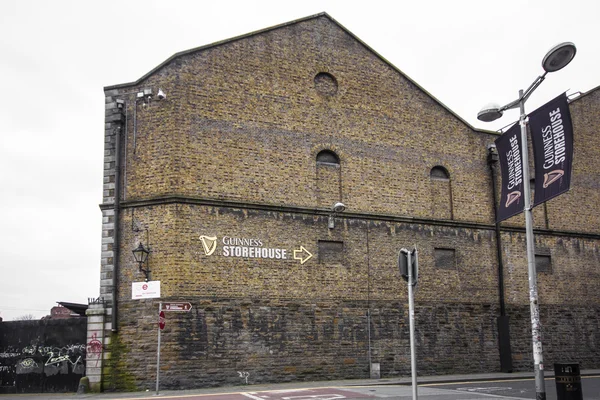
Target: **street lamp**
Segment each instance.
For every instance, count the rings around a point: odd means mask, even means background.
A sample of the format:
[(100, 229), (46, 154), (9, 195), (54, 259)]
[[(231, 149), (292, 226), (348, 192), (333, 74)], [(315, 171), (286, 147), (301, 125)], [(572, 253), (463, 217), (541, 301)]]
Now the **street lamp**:
[(551, 72), (555, 72), (563, 68), (571, 62), (576, 53), (576, 48), (574, 44), (570, 42), (564, 42), (554, 47), (547, 53), (542, 62), (544, 74), (536, 79), (525, 92), (520, 91), (518, 99), (501, 107), (494, 103), (487, 105), (478, 113), (477, 118), (484, 122), (491, 122), (502, 117), (504, 111), (521, 106), (521, 120), (524, 119), (523, 105), (536, 88), (542, 83), (547, 73)]
[(527, 143), (527, 118), (524, 107), (525, 102), (533, 92), (543, 81), (547, 73), (558, 71), (570, 63), (576, 54), (576, 48), (573, 43), (565, 42), (554, 47), (547, 53), (542, 62), (544, 74), (538, 77), (525, 91), (520, 90), (518, 99), (502, 107), (492, 104), (485, 107), (478, 113), (477, 118), (485, 122), (490, 122), (502, 117), (504, 110), (520, 107), (520, 113), (519, 123), (521, 130), (523, 176), (524, 208), (526, 228), (527, 257), (528, 265), (529, 291), (530, 307), (532, 326), (532, 336), (536, 390), (536, 400), (546, 400), (541, 332), (539, 313), (535, 259), (535, 244), (533, 234), (533, 221), (530, 195), (529, 165)]
[(148, 268), (144, 269), (143, 266), (147, 261), (148, 257), (150, 251), (144, 247), (141, 241), (139, 245), (136, 249), (132, 250), (134, 257), (135, 261), (139, 264), (139, 271), (144, 273), (147, 282), (149, 278), (149, 273), (151, 272)]

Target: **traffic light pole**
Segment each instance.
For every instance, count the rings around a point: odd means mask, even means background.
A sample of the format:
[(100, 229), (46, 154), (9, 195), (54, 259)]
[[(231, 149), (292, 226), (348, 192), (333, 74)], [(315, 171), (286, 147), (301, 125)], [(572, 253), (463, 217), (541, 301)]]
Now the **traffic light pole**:
[(412, 394), (413, 400), (418, 400), (417, 385), (416, 350), (414, 330), (414, 287), (416, 286), (418, 279), (418, 254), (416, 244), (412, 252), (404, 248), (401, 249), (398, 255), (398, 265), (401, 275), (407, 282), (408, 286), (409, 308), (409, 322), (410, 340), (411, 362), (412, 390)]
[(407, 251), (408, 273), (408, 286), (409, 308), (410, 343), (411, 353), (411, 364), (412, 386), (412, 392), (413, 400), (418, 400), (417, 385), (416, 353), (415, 346), (414, 323), (414, 303), (413, 280), (417, 277), (413, 277), (412, 256), (412, 252)]

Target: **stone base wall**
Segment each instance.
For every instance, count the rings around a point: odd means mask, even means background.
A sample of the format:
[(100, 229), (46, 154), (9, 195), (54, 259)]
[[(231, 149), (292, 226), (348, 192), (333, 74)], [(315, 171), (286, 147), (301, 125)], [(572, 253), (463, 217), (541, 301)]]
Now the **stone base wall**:
[[(408, 306), (402, 303), (371, 302), (370, 336), (367, 313), (369, 306), (366, 302), (327, 302), (307, 304), (297, 301), (217, 300), (191, 299), (194, 308), (188, 313), (167, 313), (167, 322), (161, 337), (161, 389), (176, 389), (275, 382), (369, 378), (369, 335), (371, 339), (371, 361), (380, 364), (382, 378), (410, 376), (410, 352)], [(496, 317), (499, 311), (495, 306), (468, 304), (420, 304), (415, 312), (418, 375), (491, 372), (500, 370)], [(545, 365), (549, 370), (555, 362), (576, 361), (584, 368), (600, 368), (598, 345), (598, 318), (600, 309), (542, 307)], [(122, 339), (128, 350), (127, 373), (133, 375), (139, 389), (152, 389), (155, 384), (157, 340), (157, 303), (144, 299), (142, 308), (139, 301), (122, 304)], [(514, 371), (532, 370), (530, 322), (528, 307), (509, 309)]]
[[(582, 370), (600, 368), (600, 307), (568, 306), (558, 306), (554, 305), (548, 306), (541, 304), (540, 309), (544, 362), (545, 369), (553, 369), (553, 363), (578, 362)], [(506, 312), (510, 315), (510, 326), (513, 366), (516, 371), (533, 371), (533, 365), (531, 327), (529, 307), (509, 307)]]
[[(162, 337), (161, 388), (187, 388), (250, 383), (359, 378), (369, 378), (369, 361), (380, 364), (381, 377), (410, 376), (410, 351), (407, 288), (396, 267), (398, 249), (409, 243), (419, 243), (419, 285), (415, 294), (416, 314), (417, 366), (420, 375), (501, 371), (497, 319), (500, 314), (497, 278), (496, 248), (492, 231), (479, 227), (376, 221), (337, 217), (335, 230), (327, 228), (327, 217), (259, 210), (245, 210), (189, 204), (159, 204), (127, 209), (122, 214), (122, 253), (119, 281), (119, 334), (124, 363), (114, 378), (118, 382), (120, 375), (141, 389), (151, 389), (155, 383), (156, 363), (158, 299), (131, 300), (131, 283), (142, 279), (130, 251), (149, 236), (152, 250), (148, 263), (153, 279), (161, 282), (161, 301), (190, 301), (194, 307), (187, 313), (167, 312), (167, 324)], [(546, 369), (555, 362), (578, 361), (584, 369), (598, 367), (597, 338), (600, 334), (596, 260), (600, 250), (598, 240), (556, 236), (549, 233), (536, 236), (536, 249), (552, 256), (552, 270), (537, 273)], [(521, 232), (503, 232), (505, 298), (511, 338), (513, 370), (532, 371), (533, 367), (524, 236)], [(289, 257), (284, 260), (226, 256), (224, 238), (259, 238), (264, 248), (287, 249)], [(203, 235), (219, 236), (214, 252), (207, 255), (199, 238)], [(303, 247), (314, 256), (305, 263), (292, 256)], [(330, 253), (324, 242), (339, 244), (343, 251)], [(444, 250), (455, 256), (451, 262), (443, 263)]]
[[(165, 389), (294, 381), (363, 378), (369, 378), (369, 329), (366, 302), (327, 302), (307, 304), (298, 301), (224, 300), (192, 299), (193, 309), (188, 313), (167, 313), (167, 323), (161, 337), (161, 387)], [(499, 369), (494, 308), (466, 305), (430, 305), (418, 309), (416, 316), (419, 374), (491, 371)], [(381, 377), (410, 375), (410, 353), (408, 307), (403, 303), (371, 303), (371, 361), (381, 364)], [(122, 303), (121, 337), (128, 348), (127, 370), (135, 376), (141, 389), (154, 387), (156, 376), (157, 327), (156, 323), (157, 303), (145, 300), (145, 308), (134, 302)]]

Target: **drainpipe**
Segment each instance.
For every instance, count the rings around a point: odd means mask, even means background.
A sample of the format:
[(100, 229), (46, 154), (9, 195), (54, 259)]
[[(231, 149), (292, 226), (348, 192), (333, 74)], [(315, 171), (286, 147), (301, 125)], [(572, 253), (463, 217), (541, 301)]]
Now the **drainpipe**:
[[(120, 211), (121, 189), (121, 132), (123, 129), (123, 122), (121, 122), (115, 131), (115, 174), (114, 209), (114, 233), (113, 256), (113, 297), (111, 321), (112, 332), (118, 332), (118, 286), (120, 255)], [(119, 110), (121, 117), (121, 121), (125, 120), (126, 109)]]
[(367, 322), (368, 344), (368, 354), (369, 372), (370, 378), (373, 378), (373, 372), (371, 337), (371, 315), (370, 292), (371, 288), (370, 285), (371, 273), (370, 258), (369, 235), (369, 226), (370, 222), (368, 219), (366, 223), (367, 227), (366, 229), (367, 261)]
[[(512, 372), (512, 355), (510, 341), (509, 318), (506, 314), (506, 310), (504, 292), (504, 273), (502, 251), (502, 246), (500, 226), (498, 222), (495, 222), (495, 227), (496, 245), (498, 264), (498, 287), (499, 295), (500, 315), (497, 320), (501, 372)], [(498, 211), (497, 200), (497, 177), (495, 165), (499, 160), (497, 150), (495, 145), (491, 144), (488, 148), (487, 162), (490, 169), (492, 181), (492, 190), (494, 210), (494, 220), (497, 221)]]

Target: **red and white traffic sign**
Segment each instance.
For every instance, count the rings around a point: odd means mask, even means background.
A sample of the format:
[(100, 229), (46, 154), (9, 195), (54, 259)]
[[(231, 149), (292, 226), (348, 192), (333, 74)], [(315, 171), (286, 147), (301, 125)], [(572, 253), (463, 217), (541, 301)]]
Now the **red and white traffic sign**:
[(166, 311), (170, 311), (189, 312), (192, 308), (192, 304), (189, 302), (165, 302), (163, 303), (162, 304), (162, 310)]
[(164, 311), (161, 311), (159, 314), (159, 326), (160, 330), (163, 330), (165, 326), (166, 322), (165, 314)]

